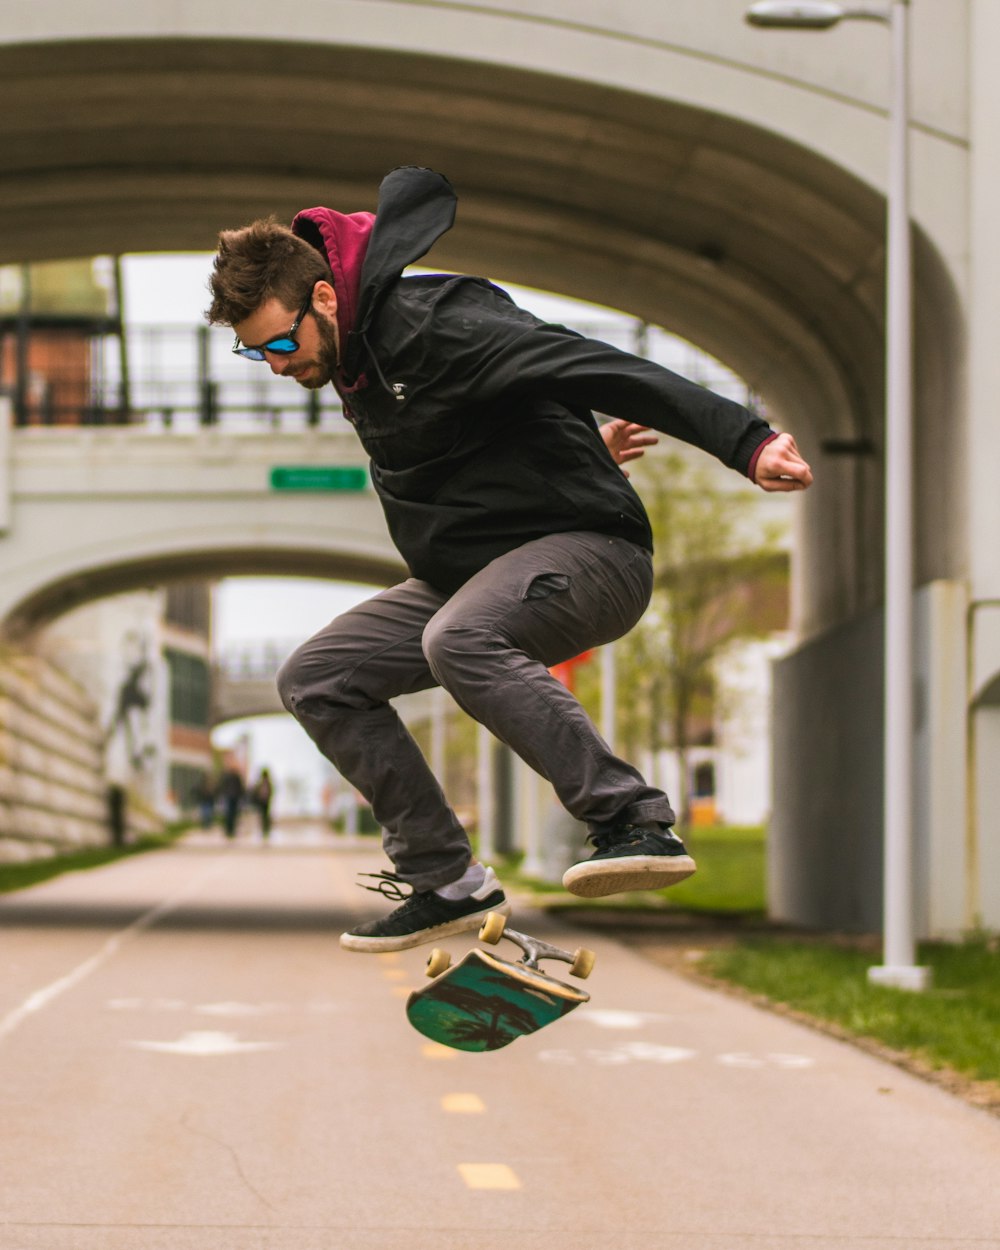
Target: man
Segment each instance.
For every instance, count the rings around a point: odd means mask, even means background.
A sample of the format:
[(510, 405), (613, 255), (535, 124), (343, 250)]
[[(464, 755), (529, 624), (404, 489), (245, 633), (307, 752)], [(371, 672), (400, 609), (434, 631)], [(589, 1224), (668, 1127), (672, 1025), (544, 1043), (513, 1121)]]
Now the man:
[[(220, 234), (208, 320), (235, 328), (235, 350), (310, 389), (333, 383), (371, 460), (372, 481), (411, 577), (333, 621), (292, 655), (277, 678), (282, 699), (323, 753), (371, 803), (393, 871), (376, 874), (373, 888), (401, 906), (342, 935), (341, 944), (354, 951), (394, 951), (476, 927), (487, 910), (510, 911), (497, 877), (473, 857), (468, 837), (389, 700), (440, 683), (459, 705), (549, 781), (569, 813), (588, 825), (595, 850), (565, 873), (565, 888), (587, 897), (673, 884), (696, 869), (677, 835), (669, 799), (609, 749), (573, 695), (548, 672), (551, 666), (627, 633), (646, 608), (652, 588), (651, 532), (645, 513), (619, 464), (642, 453), (647, 426), (702, 448), (771, 492), (806, 488), (812, 476), (792, 441), (743, 408), (644, 360), (538, 320), (484, 279), (450, 275), (400, 277), (453, 223), (456, 197), (446, 179), (430, 170), (404, 167), (383, 180), (376, 215), (314, 208), (297, 214), (290, 230), (270, 220)], [(617, 419), (600, 433), (593, 409)]]

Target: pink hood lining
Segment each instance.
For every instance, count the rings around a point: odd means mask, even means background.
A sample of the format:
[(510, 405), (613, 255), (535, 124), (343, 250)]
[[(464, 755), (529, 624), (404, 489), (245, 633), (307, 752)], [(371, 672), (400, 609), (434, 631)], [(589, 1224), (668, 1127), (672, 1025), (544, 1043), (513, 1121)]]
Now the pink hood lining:
[(362, 267), (375, 221), (375, 214), (368, 212), (345, 214), (323, 207), (314, 207), (299, 212), (292, 221), (292, 231), (314, 245), (321, 241), (332, 271), (333, 283), (338, 305), (337, 319), (341, 344), (345, 344), (357, 318)]

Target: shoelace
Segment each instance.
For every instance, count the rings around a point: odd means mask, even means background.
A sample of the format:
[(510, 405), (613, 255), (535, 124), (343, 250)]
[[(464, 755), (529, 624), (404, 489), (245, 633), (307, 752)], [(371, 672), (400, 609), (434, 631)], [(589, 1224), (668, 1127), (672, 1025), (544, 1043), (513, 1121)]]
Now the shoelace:
[(361, 888), (379, 893), (389, 900), (394, 901), (404, 901), (411, 897), (414, 892), (412, 885), (393, 873), (384, 871), (376, 873), (360, 873), (359, 876), (370, 877), (378, 880), (379, 884), (375, 885), (367, 885), (362, 882), (355, 883)]

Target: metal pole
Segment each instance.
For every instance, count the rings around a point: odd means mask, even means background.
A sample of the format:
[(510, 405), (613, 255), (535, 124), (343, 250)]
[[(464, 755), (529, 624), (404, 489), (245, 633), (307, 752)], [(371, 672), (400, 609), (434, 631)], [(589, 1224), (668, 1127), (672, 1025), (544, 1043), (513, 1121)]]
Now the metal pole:
[(615, 643), (608, 643), (601, 647), (600, 654), (601, 698), (601, 734), (614, 753), (616, 746), (616, 735), (617, 673)]
[(204, 425), (214, 424), (218, 419), (216, 400), (216, 385), (211, 376), (209, 326), (203, 325), (198, 327), (197, 335), (198, 351), (198, 378), (200, 401), (200, 422)]
[(885, 538), (884, 835), (884, 964), (868, 969), (871, 982), (907, 989), (924, 989), (929, 982), (929, 969), (915, 967), (913, 896), (913, 605), (912, 262), (909, 202), (908, 120), (908, 0), (894, 0), (891, 9), (892, 70), (887, 218), (885, 503), (886, 511)]
[(437, 685), (431, 692), (431, 769), (441, 786), (445, 786), (446, 756), (446, 724), (445, 691)]
[(32, 297), (31, 269), (27, 263), (20, 266), (21, 290), (17, 324), (15, 389), (14, 394), (15, 424), (23, 426), (29, 424), (30, 420), (28, 408), (29, 400), (29, 379)]
[(491, 861), (496, 853), (494, 828), (493, 739), (488, 729), (480, 724), (477, 728), (477, 797), (478, 819), (478, 854), (480, 859), (487, 862)]
[(116, 254), (113, 259), (116, 328), (118, 344), (120, 383), (118, 412), (120, 424), (130, 420), (131, 407), (130, 361), (125, 323), (124, 290), (121, 256)]
[(515, 756), (518, 798), (517, 806), (521, 829), (521, 846), (525, 852), (520, 869), (527, 877), (544, 878), (545, 864), (542, 856), (540, 818), (540, 777), (529, 765)]

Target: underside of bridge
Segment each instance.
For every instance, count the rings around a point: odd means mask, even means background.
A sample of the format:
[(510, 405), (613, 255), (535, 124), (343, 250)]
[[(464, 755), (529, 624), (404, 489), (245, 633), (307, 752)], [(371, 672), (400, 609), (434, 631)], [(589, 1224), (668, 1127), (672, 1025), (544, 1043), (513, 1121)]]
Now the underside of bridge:
[[(875, 541), (881, 516), (883, 200), (872, 188), (802, 148), (727, 115), (575, 80), (467, 61), (354, 48), (255, 41), (151, 39), (7, 46), (0, 51), (0, 262), (137, 251), (212, 249), (217, 231), (271, 212), (286, 220), (301, 207), (324, 202), (348, 211), (372, 207), (382, 174), (398, 164), (427, 164), (449, 175), (460, 196), (458, 224), (437, 246), (428, 263), (552, 290), (626, 310), (688, 338), (741, 373), (764, 397), (773, 420), (793, 429), (819, 473), (800, 528), (796, 622), (807, 634), (854, 615), (878, 601), (882, 561)], [(950, 282), (934, 250), (920, 235), (915, 239), (920, 463), (961, 469), (961, 456), (937, 457), (957, 401), (954, 371), (962, 331)], [(950, 484), (918, 481), (919, 581), (953, 574), (962, 546), (956, 512), (945, 509)]]
[(3, 622), (0, 636), (7, 641), (22, 641), (53, 620), (86, 603), (104, 597), (181, 581), (198, 580), (212, 581), (233, 576), (269, 576), (351, 582), (379, 588), (396, 583), (407, 574), (401, 562), (334, 551), (299, 548), (239, 548), (206, 546), (202, 549), (82, 568), (70, 575), (45, 584), (36, 593), (19, 603)]

